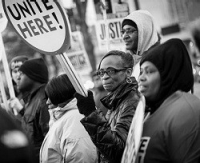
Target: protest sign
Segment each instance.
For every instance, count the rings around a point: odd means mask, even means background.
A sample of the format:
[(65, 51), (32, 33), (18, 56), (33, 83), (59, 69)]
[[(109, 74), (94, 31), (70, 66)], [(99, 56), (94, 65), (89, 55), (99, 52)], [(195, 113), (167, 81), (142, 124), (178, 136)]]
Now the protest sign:
[[(124, 50), (124, 45), (121, 33), (121, 24), (123, 19), (121, 18), (117, 18), (119, 19), (107, 19), (107, 23), (106, 25), (104, 20), (101, 20), (97, 21), (96, 25), (96, 29), (98, 44), (100, 49), (106, 49), (107, 44), (109, 44), (109, 50), (117, 49), (118, 50)], [(108, 31), (108, 32), (105, 31), (109, 30)], [(108, 36), (109, 38), (109, 39), (107, 38)]]
[(27, 0), (28, 1), (20, 0), (3, 0), (3, 5), (5, 13), (8, 19), (16, 31), (22, 38), (25, 41), (32, 47), (36, 50), (42, 53), (47, 54), (59, 54), (65, 51), (70, 45), (70, 35), (68, 19), (66, 18), (66, 14), (59, 1), (60, 0), (33, 0), (35, 1)]
[[(11, 98), (15, 97), (14, 89), (13, 86), (11, 77), (9, 68), (6, 55), (5, 52), (5, 50), (2, 37), (2, 33), (5, 29), (7, 25), (8, 21), (5, 15), (2, 4), (2, 1), (0, 0), (0, 61), (2, 61), (5, 74), (8, 87), (10, 96)], [(1, 93), (4, 105), (7, 110), (8, 107), (7, 98), (6, 96), (4, 84), (2, 79), (3, 79), (2, 73), (0, 71), (0, 75), (1, 81), (0, 80), (1, 86)], [(14, 112), (16, 115), (15, 109)]]
[[(70, 62), (69, 60), (64, 58), (63, 55), (70, 46), (71, 37), (71, 33), (70, 26), (66, 13), (60, 0), (25, 0), (27, 1), (21, 0), (3, 0), (3, 5), (5, 13), (8, 19), (16, 31), (19, 35), (29, 46), (33, 48), (37, 51), (41, 53), (49, 55), (50, 54), (57, 55), (57, 57), (67, 74), (70, 74), (69, 78), (75, 88), (77, 92), (83, 95), (87, 95), (86, 94), (83, 87), (81, 81), (77, 76), (75, 71), (71, 64), (72, 63), (64, 63), (66, 62)], [(78, 88), (82, 87), (81, 89)]]
[(141, 138), (143, 129), (143, 125), (145, 109), (145, 100), (144, 96), (141, 96), (140, 101), (139, 101), (136, 109), (135, 114), (132, 121), (128, 135), (125, 148), (122, 159), (121, 163), (135, 163), (136, 161), (137, 155), (139, 148)]
[(77, 72), (82, 75), (82, 74), (86, 75), (84, 74), (88, 73), (92, 71), (92, 68), (90, 64), (89, 59), (84, 46), (83, 42), (83, 38), (80, 31), (76, 31), (71, 33), (71, 47), (67, 50), (66, 54), (71, 62), (73, 66)]

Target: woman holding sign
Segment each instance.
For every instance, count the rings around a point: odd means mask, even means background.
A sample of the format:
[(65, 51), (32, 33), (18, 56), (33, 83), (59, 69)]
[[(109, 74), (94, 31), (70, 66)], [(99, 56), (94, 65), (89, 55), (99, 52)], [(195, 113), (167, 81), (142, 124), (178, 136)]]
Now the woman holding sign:
[(136, 81), (134, 77), (130, 77), (132, 73), (133, 62), (133, 58), (130, 53), (126, 53), (118, 50), (114, 50), (109, 52), (104, 56), (100, 62), (97, 73), (101, 79), (104, 89), (109, 93), (101, 99), (102, 104), (108, 108), (106, 116), (98, 109), (96, 110), (92, 92), (88, 91), (88, 97), (85, 97), (77, 93), (75, 95), (78, 101), (77, 104), (80, 113), (85, 115), (81, 122), (90, 135), (94, 143), (98, 149), (100, 153), (100, 162), (120, 163), (125, 146), (126, 141), (128, 133), (134, 113), (140, 97), (140, 93), (138, 91), (138, 86)]
[(139, 91), (145, 96), (146, 104), (150, 109), (151, 115), (144, 123), (143, 133), (138, 155), (138, 163), (179, 163), (188, 162), (195, 163), (199, 162), (200, 158), (200, 100), (195, 96), (188, 92), (192, 89), (194, 83), (192, 67), (189, 55), (185, 46), (180, 39), (172, 39), (165, 42), (165, 43), (150, 50), (145, 54), (143, 56), (140, 62), (140, 66), (141, 70), (139, 78)]

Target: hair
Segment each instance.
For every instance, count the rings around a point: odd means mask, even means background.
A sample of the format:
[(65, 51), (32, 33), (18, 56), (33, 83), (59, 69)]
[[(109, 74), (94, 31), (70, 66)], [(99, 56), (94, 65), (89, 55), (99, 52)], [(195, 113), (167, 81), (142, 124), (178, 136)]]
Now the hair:
[(106, 55), (104, 55), (99, 64), (98, 69), (100, 69), (100, 66), (103, 59), (107, 57), (112, 55), (115, 56), (120, 56), (122, 60), (122, 65), (127, 68), (133, 68), (134, 65), (134, 61), (132, 55), (130, 53), (117, 50), (111, 50), (113, 51), (109, 51)]
[(56, 77), (54, 77), (48, 82), (46, 86), (45, 91), (48, 97), (53, 105), (57, 105), (67, 101), (74, 98), (74, 93), (76, 92), (74, 88), (67, 75), (65, 74), (63, 74)]

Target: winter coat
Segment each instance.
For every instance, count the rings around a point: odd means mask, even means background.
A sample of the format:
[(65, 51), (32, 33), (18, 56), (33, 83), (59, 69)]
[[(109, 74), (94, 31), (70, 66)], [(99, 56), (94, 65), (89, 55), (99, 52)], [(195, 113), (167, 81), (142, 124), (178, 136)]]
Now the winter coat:
[(97, 161), (97, 150), (90, 137), (83, 126), (80, 122), (80, 120), (84, 117), (79, 112), (76, 105), (77, 102), (75, 98), (72, 101), (62, 108), (58, 107), (59, 108), (54, 109), (52, 114), (53, 116), (51, 122), (53, 122), (45, 138), (41, 147), (40, 154), (40, 163), (96, 163)]
[(137, 89), (137, 83), (134, 77), (131, 84), (124, 81), (115, 91), (102, 98), (101, 102), (109, 109), (105, 117), (101, 111), (97, 110), (92, 113), (88, 116), (82, 119), (81, 122), (84, 126), (90, 135), (94, 143), (100, 152), (101, 156), (100, 161), (103, 162), (116, 163), (120, 163), (123, 153), (128, 133), (136, 107), (138, 103), (139, 99), (139, 93)]
[(22, 127), (26, 133), (33, 144), (35, 149), (36, 156), (38, 159), (39, 162), (39, 151), (44, 138), (49, 129), (49, 124), (48, 126), (49, 121), (49, 117), (48, 106), (46, 105), (46, 101), (47, 99), (45, 95), (45, 84), (43, 84), (40, 86), (31, 93), (29, 95), (27, 103), (25, 105), (23, 112), (21, 111), (20, 113), (22, 114), (21, 123)]

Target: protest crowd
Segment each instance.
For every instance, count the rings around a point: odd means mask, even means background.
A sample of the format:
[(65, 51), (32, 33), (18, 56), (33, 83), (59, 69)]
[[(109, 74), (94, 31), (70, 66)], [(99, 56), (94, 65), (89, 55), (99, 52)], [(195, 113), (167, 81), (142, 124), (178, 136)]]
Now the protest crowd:
[[(18, 56), (13, 58), (9, 64), (9, 68), (15, 93), (15, 97), (9, 97), (7, 101), (8, 105), (4, 105), (1, 101), (0, 112), (0, 162), (5, 163), (173, 163), (200, 163), (200, 99), (193, 94), (194, 79), (192, 63), (187, 48), (181, 39), (177, 38), (173, 38), (161, 43), (160, 35), (156, 28), (156, 23), (151, 13), (146, 10), (137, 10), (132, 12), (124, 18), (121, 24), (121, 34), (125, 46), (125, 50), (110, 50), (104, 54), (97, 66), (97, 70), (92, 75), (95, 84), (95, 89), (88, 89), (86, 96), (77, 91), (69, 77), (66, 73), (57, 75), (49, 79), (49, 72), (47, 64), (42, 57), (32, 58), (25, 56)], [(145, 99), (144, 107), (144, 112), (142, 116), (143, 121), (140, 125), (142, 130), (139, 136), (139, 141), (134, 136), (134, 131), (137, 132), (137, 128), (133, 128), (138, 116), (137, 111), (142, 98)], [(200, 26), (193, 28), (192, 31), (196, 45), (200, 50)], [(45, 5), (50, 11), (50, 6)], [(140, 145), (136, 148), (136, 143)]]

